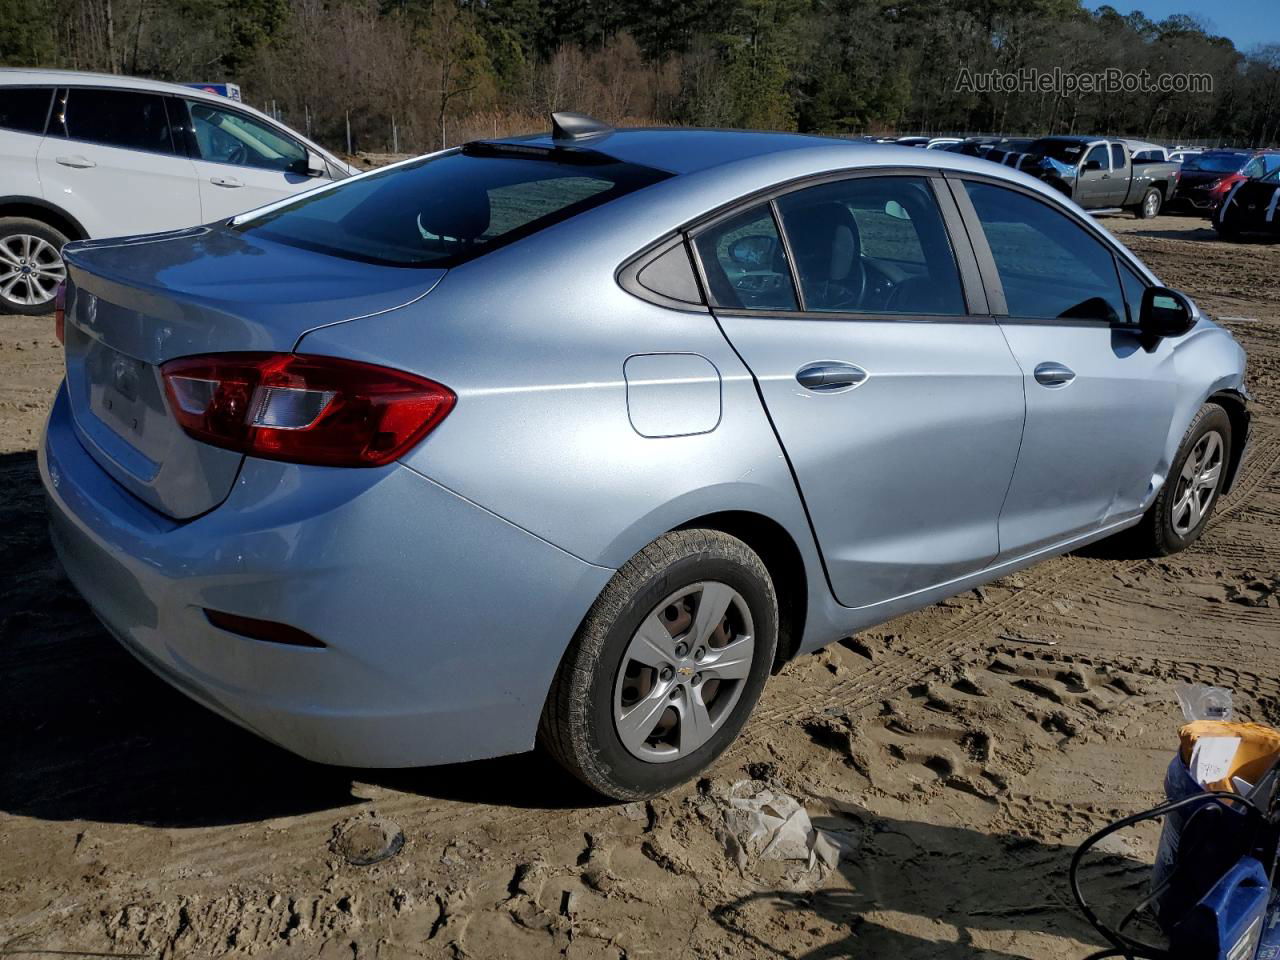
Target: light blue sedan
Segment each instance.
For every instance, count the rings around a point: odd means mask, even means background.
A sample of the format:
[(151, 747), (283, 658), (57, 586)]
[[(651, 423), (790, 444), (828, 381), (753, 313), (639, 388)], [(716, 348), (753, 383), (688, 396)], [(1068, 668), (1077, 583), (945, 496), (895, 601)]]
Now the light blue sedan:
[(544, 747), (587, 784), (614, 798), (650, 797), (703, 771), (742, 729), (770, 673), (792, 657), (1040, 560), (1124, 531), (1132, 548), (1163, 555), (1193, 543), (1238, 470), (1249, 426), (1242, 348), (1080, 210), (1034, 178), (959, 154), (795, 135), (684, 130), (612, 130), (578, 115), (557, 115), (552, 135), (471, 144), (346, 180), (231, 220), (173, 233), (69, 244), (62, 314), (67, 366), (39, 455), (55, 543), (67, 573), (110, 631), (145, 664), (200, 702), (289, 750), (324, 763), (392, 767), (463, 761)]

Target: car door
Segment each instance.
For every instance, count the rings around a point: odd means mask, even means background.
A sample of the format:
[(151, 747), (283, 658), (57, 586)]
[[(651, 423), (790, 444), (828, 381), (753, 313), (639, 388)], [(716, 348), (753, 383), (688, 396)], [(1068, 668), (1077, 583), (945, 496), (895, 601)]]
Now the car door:
[(944, 216), (959, 224), (941, 178), (905, 175), (855, 176), (790, 192), (702, 229), (694, 241), (715, 314), (729, 340), (751, 370), (805, 500), (836, 598), (845, 606), (862, 607), (919, 591), (981, 569), (998, 554), (998, 513), (1013, 470), (1023, 419), (1021, 372), (986, 308), (970, 249), (953, 245)]
[(1027, 420), (1016, 467), (999, 522), (1002, 559), (1014, 558), (1091, 532), (1139, 513), (1152, 493), (1176, 401), (1172, 345), (1167, 339), (1148, 352), (1137, 333), (1137, 302), (1146, 283), (1095, 231), (1057, 204), (1021, 188), (969, 179), (953, 181), (956, 198), (967, 219), (994, 313), (1022, 370)]
[(1096, 208), (1108, 205), (1111, 176), (1107, 144), (1098, 144), (1088, 150), (1080, 165), (1077, 181), (1077, 187), (1074, 198), (1083, 207)]
[(12, 196), (41, 197), (42, 193), (37, 168), (38, 145), (43, 137), (54, 90), (49, 87), (33, 87), (2, 86), (0, 90), (0, 185), (0, 191)]
[(57, 93), (46, 137), (39, 147), (37, 165), (45, 195), (73, 214), (93, 238), (171, 230), (201, 223), (199, 195), (192, 163), (175, 144), (162, 97), (151, 92), (93, 87), (63, 89)]
[(205, 101), (184, 99), (174, 101), (198, 178), (200, 196), (205, 222), (224, 219), (316, 186), (327, 181), (307, 174), (308, 152), (304, 145), (274, 126), (236, 109)]

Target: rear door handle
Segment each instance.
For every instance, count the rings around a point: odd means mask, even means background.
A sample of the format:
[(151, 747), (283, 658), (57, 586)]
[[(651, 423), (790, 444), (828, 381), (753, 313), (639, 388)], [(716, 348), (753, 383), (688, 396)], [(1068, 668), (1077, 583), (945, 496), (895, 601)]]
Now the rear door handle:
[(1073, 381), (1076, 375), (1073, 370), (1063, 364), (1056, 362), (1045, 362), (1035, 366), (1034, 377), (1039, 383), (1047, 387), (1065, 386)]
[(243, 186), (243, 182), (233, 177), (214, 176), (209, 179), (211, 183), (218, 186), (228, 188), (238, 188)]
[(821, 361), (805, 365), (795, 375), (797, 381), (806, 389), (817, 392), (835, 392), (858, 386), (868, 378), (867, 372), (854, 364), (838, 361)]
[(96, 166), (95, 162), (81, 155), (73, 155), (69, 156), (61, 156), (54, 158), (57, 163), (64, 166), (78, 169), (91, 168)]

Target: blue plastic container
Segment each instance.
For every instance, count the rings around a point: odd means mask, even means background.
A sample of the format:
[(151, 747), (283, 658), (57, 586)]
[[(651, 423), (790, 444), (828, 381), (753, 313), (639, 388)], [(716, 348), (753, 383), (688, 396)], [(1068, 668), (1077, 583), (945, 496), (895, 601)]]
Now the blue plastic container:
[(1264, 922), (1260, 941), (1255, 956), (1257, 960), (1280, 960), (1280, 898), (1273, 892), (1267, 915)]
[(1259, 861), (1251, 856), (1245, 856), (1225, 873), (1170, 932), (1170, 949), (1175, 956), (1205, 960), (1255, 960), (1262, 936), (1270, 894), (1267, 872)]

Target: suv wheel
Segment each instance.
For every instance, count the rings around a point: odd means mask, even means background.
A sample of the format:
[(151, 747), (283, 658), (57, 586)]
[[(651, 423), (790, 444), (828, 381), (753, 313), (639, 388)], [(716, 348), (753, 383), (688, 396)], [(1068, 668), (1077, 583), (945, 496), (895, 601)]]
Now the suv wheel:
[(1231, 423), (1226, 411), (1216, 404), (1205, 404), (1200, 409), (1185, 434), (1163, 488), (1139, 525), (1133, 529), (1134, 539), (1142, 554), (1148, 556), (1164, 556), (1183, 550), (1200, 537), (1216, 504), (1225, 480), (1232, 447)]
[(60, 250), (69, 239), (57, 230), (37, 220), (19, 217), (2, 217), (0, 221), (0, 311), (28, 315), (51, 313), (57, 286), (65, 279), (66, 273)]
[(682, 530), (663, 535), (635, 556), (616, 573), (588, 614), (561, 663), (547, 699), (539, 729), (539, 743), (572, 774), (600, 793), (616, 799), (633, 800), (654, 796), (698, 775), (732, 743), (756, 703), (773, 663), (778, 631), (777, 596), (760, 557), (740, 540), (715, 530)]

